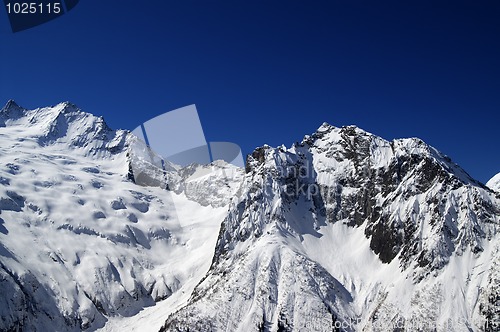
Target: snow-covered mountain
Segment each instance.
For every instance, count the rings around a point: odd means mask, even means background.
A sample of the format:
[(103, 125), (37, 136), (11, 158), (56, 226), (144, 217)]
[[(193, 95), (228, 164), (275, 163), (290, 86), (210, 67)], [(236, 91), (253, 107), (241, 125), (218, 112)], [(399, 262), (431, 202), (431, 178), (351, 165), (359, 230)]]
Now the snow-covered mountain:
[[(171, 298), (172, 308), (188, 294), (209, 268), (221, 222), (227, 211), (227, 204), (238, 188), (243, 170), (221, 163), (176, 170), (174, 165), (169, 165), (172, 190), (137, 185), (133, 181), (136, 174), (139, 181), (145, 178), (140, 166), (148, 167), (148, 171), (154, 171), (150, 152), (147, 158), (140, 155), (148, 151), (144, 145), (128, 132), (110, 130), (102, 119), (83, 112), (69, 103), (33, 110), (25, 110), (10, 101), (0, 112), (0, 267), (0, 330), (49, 331), (93, 330), (104, 326), (109, 317), (131, 316), (160, 300)], [(205, 184), (203, 192), (195, 190), (201, 183)], [(157, 323), (159, 329), (164, 320)]]
[(188, 330), (275, 331), (308, 330), (331, 331), (333, 327), (348, 331), (385, 331), (403, 327), (407, 330), (463, 331), (468, 329), (496, 331), (500, 312), (499, 283), (499, 201), (487, 188), (471, 178), (447, 157), (418, 139), (403, 139), (389, 142), (353, 126), (337, 128), (324, 124), (316, 133), (290, 148), (259, 147), (249, 158), (242, 196), (231, 204), (230, 212), (223, 222), (210, 271), (195, 289), (187, 305), (169, 317), (162, 330), (169, 331)]
[(498, 331), (500, 314), (500, 262), (499, 249), (500, 196), (472, 178), (446, 156), (418, 139), (401, 139), (390, 142), (352, 126), (337, 128), (326, 124), (291, 148), (262, 146), (248, 156), (246, 171), (221, 162), (182, 168), (162, 160), (129, 132), (110, 130), (103, 121), (66, 102), (54, 107), (26, 110), (10, 101), (0, 112), (0, 317), (0, 330), (20, 330), (193, 331), (383, 331), (403, 330), (442, 331)]

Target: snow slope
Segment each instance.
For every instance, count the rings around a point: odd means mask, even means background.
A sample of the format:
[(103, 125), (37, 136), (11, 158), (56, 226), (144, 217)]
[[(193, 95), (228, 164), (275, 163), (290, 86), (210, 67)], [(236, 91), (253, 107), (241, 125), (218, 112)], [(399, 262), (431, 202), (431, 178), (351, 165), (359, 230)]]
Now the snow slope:
[(500, 192), (500, 173), (497, 174), (489, 180), (486, 184), (489, 188), (498, 192)]

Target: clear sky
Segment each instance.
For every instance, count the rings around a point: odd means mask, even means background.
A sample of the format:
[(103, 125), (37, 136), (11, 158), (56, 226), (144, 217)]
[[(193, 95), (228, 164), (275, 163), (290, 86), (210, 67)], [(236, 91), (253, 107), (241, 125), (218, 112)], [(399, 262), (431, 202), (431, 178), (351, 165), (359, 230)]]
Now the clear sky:
[(196, 103), (208, 141), (229, 141), (239, 144), (245, 154), (264, 144), (288, 146), (315, 131), (324, 121), (336, 126), (353, 124), (384, 138), (419, 137), (448, 155), (474, 177), (483, 182), (500, 171), (500, 5), (498, 1), (379, 1), (287, 1), (266, 0), (174, 1), (82, 0), (72, 11), (50, 22), (22, 32), (11, 33), (4, 7), (0, 8), (0, 103), (14, 98), (22, 107), (33, 108), (71, 101), (84, 110), (104, 117), (112, 128), (133, 129), (144, 121), (170, 110)]

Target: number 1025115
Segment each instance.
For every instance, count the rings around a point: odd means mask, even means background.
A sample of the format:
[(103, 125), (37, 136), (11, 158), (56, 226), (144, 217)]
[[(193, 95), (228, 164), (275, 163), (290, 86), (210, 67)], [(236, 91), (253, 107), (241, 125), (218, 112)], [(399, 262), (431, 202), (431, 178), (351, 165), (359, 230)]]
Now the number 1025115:
[(15, 2), (13, 3), (7, 3), (6, 5), (7, 13), (10, 14), (58, 14), (62, 12), (62, 7), (61, 2), (42, 3), (34, 2)]

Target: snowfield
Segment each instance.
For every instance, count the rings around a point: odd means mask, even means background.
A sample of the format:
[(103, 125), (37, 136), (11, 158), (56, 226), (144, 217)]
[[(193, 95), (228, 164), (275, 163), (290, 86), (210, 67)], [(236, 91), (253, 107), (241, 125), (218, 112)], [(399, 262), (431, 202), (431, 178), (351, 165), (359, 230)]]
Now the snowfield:
[(69, 103), (27, 111), (10, 100), (0, 113), (0, 330), (45, 331), (345, 331), (497, 331), (500, 327), (500, 244), (499, 240), (500, 204), (497, 176), (485, 187), (440, 152), (416, 138), (387, 141), (353, 126), (338, 128), (326, 124), (291, 148), (262, 146), (249, 155), (245, 170), (219, 161), (209, 164), (180, 167), (163, 160), (130, 132), (108, 128), (103, 119), (84, 112)]

